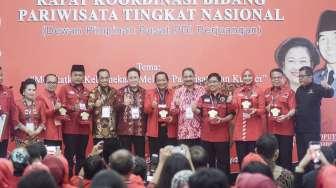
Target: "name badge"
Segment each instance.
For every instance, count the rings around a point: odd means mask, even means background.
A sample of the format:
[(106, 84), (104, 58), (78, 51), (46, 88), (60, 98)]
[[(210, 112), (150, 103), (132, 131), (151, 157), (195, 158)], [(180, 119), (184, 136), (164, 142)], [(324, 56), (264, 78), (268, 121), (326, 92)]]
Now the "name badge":
[(35, 127), (34, 123), (26, 123), (26, 128), (30, 131), (35, 131)]
[(102, 113), (101, 117), (104, 118), (110, 118), (111, 117), (110, 112), (111, 114), (111, 107), (109, 106), (103, 106), (102, 109)]
[(193, 119), (194, 117), (194, 116), (191, 106), (189, 106), (186, 108), (185, 117), (187, 119)]
[(167, 108), (167, 105), (165, 104), (158, 104), (158, 108)]
[(135, 120), (135, 119), (139, 119), (140, 117), (140, 111), (139, 107), (135, 106), (137, 107), (131, 107), (131, 118)]
[(79, 102), (79, 106), (80, 110), (85, 111), (86, 109), (86, 104), (81, 102), (80, 104)]

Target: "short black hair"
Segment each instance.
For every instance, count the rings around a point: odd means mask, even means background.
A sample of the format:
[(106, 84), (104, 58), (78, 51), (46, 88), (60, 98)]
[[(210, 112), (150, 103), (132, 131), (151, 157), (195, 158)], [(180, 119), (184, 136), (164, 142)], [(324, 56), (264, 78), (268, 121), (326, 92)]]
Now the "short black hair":
[(321, 151), (329, 163), (332, 164), (334, 163), (335, 155), (334, 150), (330, 147), (326, 146), (322, 146), (321, 149)]
[(206, 150), (201, 146), (197, 145), (190, 147), (190, 151), (191, 159), (193, 164), (196, 169), (203, 167), (206, 167), (208, 160), (208, 154)]
[(95, 156), (91, 156), (87, 158), (86, 158), (83, 164), (84, 176), (85, 179), (90, 180), (92, 179), (95, 174), (104, 169), (105, 169), (105, 164), (102, 158), (98, 155), (93, 155)]
[(277, 139), (274, 135), (270, 134), (265, 134), (258, 138), (258, 139), (256, 142), (256, 147), (257, 153), (261, 155), (265, 158), (267, 159), (271, 159), (274, 155), (277, 149), (279, 149), (279, 147)]
[(134, 166), (134, 162), (131, 154), (127, 150), (121, 149), (122, 150), (118, 150), (110, 155), (109, 160), (109, 164), (110, 168), (116, 171), (120, 174), (122, 175), (126, 175), (130, 172), (131, 172)]
[(124, 182), (122, 177), (116, 172), (113, 170), (103, 170), (98, 173), (93, 177), (91, 185), (91, 188), (125, 188), (127, 187)]
[(275, 68), (271, 70), (269, 75), (270, 75), (271, 78), (273, 72), (277, 72), (282, 74), (283, 75), (284, 74), (282, 69), (278, 68)]
[(189, 67), (185, 68), (182, 70), (182, 75), (183, 75), (185, 71), (190, 71), (194, 74), (192, 75), (195, 75), (195, 72), (193, 68)]
[(47, 188), (45, 187), (52, 188), (57, 188), (57, 185), (54, 179), (47, 171), (42, 170), (38, 170), (32, 172), (27, 175), (22, 177), (18, 183), (18, 188)]
[(285, 57), (288, 52), (291, 48), (298, 47), (303, 47), (307, 48), (311, 61), (311, 66), (314, 67), (320, 63), (320, 59), (318, 51), (316, 47), (308, 39), (300, 37), (293, 37), (295, 38), (290, 38), (282, 42), (275, 51), (275, 56), (274, 54), (275, 60), (280, 68), (283, 68), (283, 62), (285, 61)]
[(230, 187), (228, 179), (226, 175), (221, 171), (217, 169), (213, 168), (202, 168), (194, 173), (189, 179), (188, 182), (190, 188), (228, 188)]
[(126, 76), (128, 76), (129, 73), (134, 71), (135, 72), (137, 73), (140, 78), (140, 70), (139, 69), (135, 67), (133, 67), (129, 68), (126, 72)]
[(134, 165), (133, 174), (140, 176), (145, 182), (147, 177), (147, 176), (146, 172), (147, 174), (147, 164), (144, 158), (137, 156), (135, 156), (134, 159)]
[(299, 71), (304, 71), (306, 75), (311, 76), (313, 75), (313, 69), (311, 67), (307, 66), (304, 66), (300, 68)]
[(102, 68), (98, 70), (96, 74), (98, 79), (99, 77), (100, 72), (107, 72), (110, 76), (110, 74), (109, 70), (105, 68)]
[(36, 89), (37, 84), (35, 80), (30, 78), (27, 79), (22, 82), (21, 83), (20, 89), (20, 93), (22, 96), (24, 91), (28, 85), (33, 84), (35, 87)]
[(157, 76), (160, 75), (165, 75), (165, 76), (168, 82), (169, 80), (169, 78), (167, 73), (162, 71), (157, 72), (154, 76), (155, 82), (157, 81)]
[(44, 83), (46, 83), (47, 79), (49, 76), (53, 76), (56, 77), (56, 78), (58, 82), (58, 78), (56, 74), (50, 73), (48, 75), (47, 73), (44, 77)]
[(217, 73), (210, 73), (207, 78), (207, 80), (209, 80), (213, 77), (217, 77), (216, 78), (220, 83), (221, 81), (221, 76)]
[(264, 175), (274, 180), (273, 174), (271, 168), (263, 163), (256, 161), (252, 161), (241, 170), (241, 173), (247, 172), (250, 173), (259, 173)]
[(26, 146), (27, 151), (30, 157), (29, 163), (30, 162), (31, 163), (36, 159), (41, 159), (42, 161), (41, 151), (41, 147), (39, 143), (33, 143), (31, 144)]

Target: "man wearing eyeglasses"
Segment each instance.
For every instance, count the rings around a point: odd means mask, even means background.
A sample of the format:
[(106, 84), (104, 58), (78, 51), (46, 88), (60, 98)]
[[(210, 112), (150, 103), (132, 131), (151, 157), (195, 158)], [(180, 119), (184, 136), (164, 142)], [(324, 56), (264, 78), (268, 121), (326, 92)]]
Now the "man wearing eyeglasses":
[(321, 114), (320, 107), (322, 98), (330, 98), (334, 96), (334, 91), (332, 87), (328, 84), (326, 80), (321, 82), (321, 84), (317, 84), (313, 82), (313, 71), (311, 67), (306, 66), (299, 68), (299, 77), (300, 87), (297, 89), (295, 99), (296, 97), (296, 105), (295, 120), (296, 124), (295, 126), (296, 138), (298, 153), (299, 160), (301, 160), (305, 154), (306, 150), (307, 150), (309, 141), (320, 141)]
[(61, 108), (61, 104), (59, 99), (56, 95), (55, 91), (57, 87), (58, 79), (58, 77), (54, 74), (47, 74), (44, 78), (44, 88), (43, 90), (39, 92), (39, 96), (37, 98), (44, 106), (46, 110), (46, 129), (44, 137), (44, 144), (50, 146), (57, 146), (61, 147), (62, 145), (61, 123), (60, 119), (57, 118), (59, 118), (59, 114), (58, 110)]

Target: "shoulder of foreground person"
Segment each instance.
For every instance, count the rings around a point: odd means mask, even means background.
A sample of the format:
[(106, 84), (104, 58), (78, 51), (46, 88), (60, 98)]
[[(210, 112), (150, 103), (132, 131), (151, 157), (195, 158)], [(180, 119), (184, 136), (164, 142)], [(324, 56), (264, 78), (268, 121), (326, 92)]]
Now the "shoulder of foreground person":
[(128, 180), (125, 181), (126, 184), (128, 188), (145, 188), (144, 183), (144, 182), (141, 177), (133, 174), (131, 174), (128, 179)]

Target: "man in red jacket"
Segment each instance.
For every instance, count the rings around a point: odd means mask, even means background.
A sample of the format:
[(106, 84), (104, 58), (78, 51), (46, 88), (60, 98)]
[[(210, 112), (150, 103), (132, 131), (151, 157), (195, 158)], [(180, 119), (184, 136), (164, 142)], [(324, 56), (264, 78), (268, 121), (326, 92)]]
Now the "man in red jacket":
[(71, 178), (74, 164), (73, 159), (74, 155), (76, 158), (76, 162), (75, 173), (78, 174), (80, 170), (81, 165), (85, 159), (85, 153), (88, 142), (90, 121), (89, 119), (90, 117), (87, 109), (87, 105), (89, 94), (89, 90), (83, 86), (85, 75), (84, 65), (73, 65), (71, 71), (71, 83), (65, 85), (60, 88), (59, 95), (60, 100), (64, 107), (69, 118), (65, 120), (62, 129), (63, 136), (63, 140), (65, 147), (64, 154), (69, 164), (69, 175)]
[(7, 153), (8, 142), (10, 135), (10, 125), (13, 114), (15, 110), (15, 106), (13, 94), (12, 90), (10, 88), (3, 85), (3, 71), (1, 66), (0, 69), (0, 158), (5, 157), (6, 157)]
[(155, 80), (156, 88), (148, 91), (146, 94), (144, 108), (145, 111), (148, 115), (147, 127), (147, 131), (146, 135), (150, 138), (149, 139), (150, 154), (159, 154), (159, 149), (167, 145), (176, 145), (176, 122), (173, 117), (169, 110), (171, 102), (173, 97), (173, 90), (168, 88), (168, 77), (167, 73), (163, 72), (157, 72), (155, 75)]
[(58, 79), (56, 75), (52, 74), (47, 74), (44, 78), (45, 87), (41, 92), (40, 90), (39, 95), (36, 99), (40, 100), (43, 105), (45, 109), (46, 117), (46, 129), (44, 137), (44, 144), (50, 146), (57, 146), (61, 147), (62, 145), (62, 141), (61, 122), (58, 118), (60, 114), (59, 115), (59, 110), (62, 107), (59, 99), (56, 95), (55, 91), (57, 87)]

